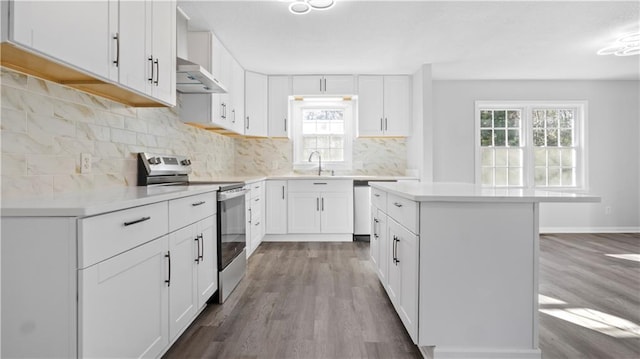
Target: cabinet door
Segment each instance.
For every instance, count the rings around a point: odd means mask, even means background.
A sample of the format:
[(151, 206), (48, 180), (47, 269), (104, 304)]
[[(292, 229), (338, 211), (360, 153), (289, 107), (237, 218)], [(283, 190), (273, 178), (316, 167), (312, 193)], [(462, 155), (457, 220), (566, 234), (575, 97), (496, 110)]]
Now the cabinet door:
[(380, 236), (379, 232), (380, 226), (380, 221), (378, 218), (378, 211), (376, 207), (372, 207), (371, 216), (371, 226), (370, 249), (370, 258), (374, 269), (376, 273), (378, 273), (380, 258), (380, 252), (379, 248), (380, 240)]
[(148, 93), (152, 82), (150, 78), (151, 70), (153, 62), (150, 58), (150, 44), (146, 42), (147, 34), (146, 28), (150, 18), (147, 14), (148, 8), (147, 3), (143, 1), (124, 1), (119, 3), (119, 16), (118, 20), (119, 24), (118, 34), (119, 40), (119, 76), (118, 81), (123, 85), (134, 90), (144, 93)]
[(353, 192), (328, 192), (326, 193), (322, 193), (321, 200), (321, 227), (322, 233), (353, 233)]
[(11, 10), (12, 40), (18, 43), (61, 61), (104, 78), (108, 78), (113, 59), (110, 55), (110, 49), (116, 46), (109, 29), (110, 1), (69, 1), (65, 2), (57, 1), (11, 1)]
[(287, 181), (282, 180), (274, 181), (269, 180), (266, 184), (266, 199), (265, 203), (266, 229), (266, 234), (287, 234)]
[(324, 76), (323, 82), (323, 93), (329, 95), (351, 95), (355, 93), (354, 86), (354, 76), (350, 75), (333, 75), (329, 76)]
[(358, 131), (358, 136), (382, 136), (384, 128), (383, 102), (384, 88), (383, 90), (384, 83), (383, 76), (358, 76), (358, 123), (357, 127)]
[(176, 1), (155, 0), (152, 2), (151, 19), (152, 26), (151, 31), (152, 51), (154, 66), (154, 79), (151, 88), (151, 92), (152, 96), (170, 105), (175, 105), (176, 99)]
[(293, 76), (292, 83), (292, 87), (293, 95), (316, 95), (323, 94), (324, 84), (324, 79), (322, 76), (308, 75), (304, 75), (302, 76)]
[(288, 195), (288, 233), (320, 233), (320, 197), (319, 193), (296, 192), (290, 192)]
[(399, 75), (401, 76), (384, 76), (384, 104), (385, 136), (407, 136), (410, 134), (411, 122), (411, 84), (409, 76)]
[(290, 80), (288, 76), (268, 76), (268, 137), (288, 137), (290, 124), (288, 123), (289, 119), (289, 109), (288, 111), (289, 101), (288, 96), (291, 95), (291, 91)]
[(386, 288), (388, 284), (389, 271), (390, 255), (389, 248), (390, 250), (390, 241), (388, 233), (388, 217), (382, 210), (378, 209), (377, 211), (379, 223), (378, 226), (379, 240), (378, 271), (378, 277)]
[(78, 272), (79, 290), (79, 357), (92, 358), (98, 357), (129, 358), (156, 358), (169, 343), (167, 318), (169, 287), (165, 280), (169, 279), (167, 251), (168, 244), (166, 235)]
[[(247, 250), (246, 251), (246, 255), (247, 259), (250, 257), (251, 253), (250, 249), (252, 245), (252, 238), (253, 240), (252, 232), (253, 228), (252, 224), (253, 220), (253, 212), (251, 206), (251, 190), (245, 194), (245, 232), (246, 246)], [(251, 188), (248, 185), (247, 188)]]
[(245, 134), (253, 136), (267, 136), (267, 119), (268, 115), (267, 106), (267, 90), (268, 92), (267, 76), (265, 75), (247, 71), (245, 74), (246, 105), (245, 112)]
[(238, 62), (234, 60), (232, 63), (232, 85), (233, 93), (231, 97), (231, 105), (232, 109), (230, 110), (229, 119), (233, 130), (238, 133), (245, 133), (244, 127), (245, 105), (245, 71)]
[(399, 297), (401, 294), (401, 270), (398, 262), (396, 261), (397, 257), (397, 240), (400, 235), (399, 230), (400, 226), (393, 220), (387, 217), (388, 218), (387, 229), (387, 246), (388, 250), (387, 259), (386, 258), (388, 269), (387, 284), (386, 289), (391, 301), (398, 311), (397, 305), (399, 301)]
[(169, 291), (170, 295), (169, 304), (169, 334), (170, 338), (175, 338), (191, 321), (195, 315), (197, 310), (196, 288), (195, 273), (197, 264), (196, 261), (198, 257), (196, 239), (196, 229), (195, 225), (190, 225), (170, 234), (169, 237), (169, 248), (171, 255), (171, 281)]
[(197, 266), (197, 307), (200, 308), (206, 304), (206, 302), (218, 288), (217, 240), (216, 242), (217, 230), (216, 216), (210, 216), (197, 223), (197, 235), (201, 236), (199, 240), (196, 244), (200, 246), (199, 250), (200, 256)]

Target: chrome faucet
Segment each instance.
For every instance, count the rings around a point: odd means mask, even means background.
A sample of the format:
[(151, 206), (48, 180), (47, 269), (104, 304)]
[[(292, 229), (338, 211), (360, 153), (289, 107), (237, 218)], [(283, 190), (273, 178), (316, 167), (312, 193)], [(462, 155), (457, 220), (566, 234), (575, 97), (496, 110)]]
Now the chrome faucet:
[(313, 155), (316, 154), (318, 155), (318, 165), (319, 163), (318, 172), (318, 176), (321, 176), (322, 168), (322, 166), (321, 155), (319, 151), (312, 151), (310, 155), (308, 161), (311, 162)]

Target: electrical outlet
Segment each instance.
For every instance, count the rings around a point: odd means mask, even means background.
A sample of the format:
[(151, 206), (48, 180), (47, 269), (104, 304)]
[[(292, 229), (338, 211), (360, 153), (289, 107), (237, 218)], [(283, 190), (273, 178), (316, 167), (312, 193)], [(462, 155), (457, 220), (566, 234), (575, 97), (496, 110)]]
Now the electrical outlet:
[(612, 207), (610, 206), (606, 206), (605, 209), (605, 215), (610, 215), (612, 212)]
[(80, 172), (84, 174), (86, 174), (91, 173), (92, 169), (92, 159), (91, 154), (86, 153), (82, 153), (81, 156), (81, 163)]

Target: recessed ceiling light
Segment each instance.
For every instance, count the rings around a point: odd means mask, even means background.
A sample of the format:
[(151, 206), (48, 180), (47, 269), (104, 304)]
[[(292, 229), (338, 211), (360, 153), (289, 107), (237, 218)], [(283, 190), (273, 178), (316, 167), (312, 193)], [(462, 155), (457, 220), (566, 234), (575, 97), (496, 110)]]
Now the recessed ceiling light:
[(303, 0), (296, 0), (289, 5), (289, 11), (294, 14), (298, 15), (301, 14), (305, 14), (311, 11), (311, 7), (308, 3)]

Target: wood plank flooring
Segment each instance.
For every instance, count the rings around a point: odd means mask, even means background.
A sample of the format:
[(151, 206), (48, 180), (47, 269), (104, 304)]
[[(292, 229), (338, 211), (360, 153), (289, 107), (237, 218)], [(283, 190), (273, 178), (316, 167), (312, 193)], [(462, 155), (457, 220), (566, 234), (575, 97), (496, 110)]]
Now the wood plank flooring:
[(360, 241), (351, 243), (262, 243), (250, 259), (246, 276), (223, 305), (210, 305), (167, 353), (164, 358), (240, 358), (244, 359), (279, 358), (421, 358), (419, 351), (411, 341), (369, 262), (369, 243)]
[[(540, 273), (539, 288), (540, 294), (563, 302), (555, 304), (539, 304), (541, 310), (556, 310), (561, 315), (570, 315), (574, 320), (594, 317), (594, 321), (581, 320), (586, 324), (599, 327), (613, 335), (604, 334), (543, 312), (539, 313), (539, 345), (545, 358), (560, 358), (635, 359), (640, 358), (640, 290), (640, 262), (610, 257), (604, 254), (640, 254), (640, 234), (563, 234), (561, 235), (542, 235), (540, 239)], [(606, 315), (618, 317), (635, 324), (636, 328), (635, 337), (628, 331), (619, 331), (616, 326), (630, 325), (620, 322)], [(629, 337), (617, 337), (612, 335)]]
[[(229, 358), (249, 359), (278, 358), (421, 358), (420, 354), (409, 338), (369, 263), (367, 242), (348, 243), (263, 243), (250, 259), (246, 277), (223, 305), (210, 304), (165, 356), (165, 358)], [(585, 308), (621, 318), (640, 325), (640, 262), (609, 257), (604, 254), (640, 254), (640, 234), (588, 235), (563, 235), (541, 235), (540, 244), (540, 294), (566, 304), (541, 304), (540, 308), (570, 311)], [(539, 340), (544, 359), (576, 358), (621, 359), (640, 358), (640, 337), (620, 338), (598, 332), (545, 313), (540, 313)]]

